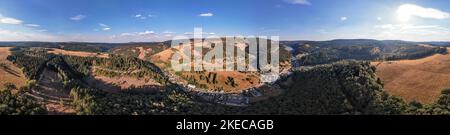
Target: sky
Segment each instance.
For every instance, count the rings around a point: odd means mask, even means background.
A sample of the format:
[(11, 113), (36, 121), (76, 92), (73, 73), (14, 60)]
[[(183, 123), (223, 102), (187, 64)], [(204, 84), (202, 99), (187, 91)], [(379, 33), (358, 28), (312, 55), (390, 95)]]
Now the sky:
[(225, 0), (91, 0), (0, 0), (0, 41), (21, 41), (88, 42), (146, 42), (170, 40), (175, 36), (191, 36), (195, 28), (202, 28), (204, 37), (213, 36), (280, 36), (280, 40), (314, 40), (355, 39), (360, 38), (386, 40), (431, 41), (450, 41), (450, 1), (446, 0)]

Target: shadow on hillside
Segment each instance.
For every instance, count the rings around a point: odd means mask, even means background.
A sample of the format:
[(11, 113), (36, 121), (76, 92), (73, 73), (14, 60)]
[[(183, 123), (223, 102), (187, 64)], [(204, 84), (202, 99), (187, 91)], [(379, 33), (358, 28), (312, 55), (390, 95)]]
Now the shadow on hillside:
[(17, 77), (20, 77), (20, 73), (16, 71), (15, 71), (8, 66), (7, 67), (6, 65), (1, 67), (4, 71)]

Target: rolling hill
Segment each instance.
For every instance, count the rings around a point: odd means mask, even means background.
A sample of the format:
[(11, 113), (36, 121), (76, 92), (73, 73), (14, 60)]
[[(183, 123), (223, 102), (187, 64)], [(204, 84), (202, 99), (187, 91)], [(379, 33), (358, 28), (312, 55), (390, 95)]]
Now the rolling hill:
[[(9, 74), (2, 74), (2, 80), (13, 81), (17, 88), (7, 87), (9, 92), (14, 91), (18, 93), (0, 93), (0, 96), (11, 96), (20, 99), (15, 102), (27, 104), (39, 111), (28, 113), (43, 113), (41, 109), (46, 110), (48, 114), (448, 114), (449, 94), (447, 87), (447, 70), (450, 57), (447, 53), (447, 48), (423, 43), (391, 40), (385, 41), (359, 39), (351, 40), (344, 39), (328, 41), (282, 41), (280, 49), (282, 68), (291, 72), (291, 59), (294, 66), (307, 66), (306, 70), (293, 70), (292, 74), (271, 84), (261, 84), (259, 78), (260, 72), (217, 71), (213, 72), (172, 72), (169, 63), (175, 50), (169, 46), (170, 41), (150, 43), (57, 43), (33, 42), (8, 42), (1, 48), (4, 65), (19, 75), (14, 78)], [(251, 96), (251, 101), (242, 106), (233, 103)], [(196, 86), (190, 91), (184, 90), (188, 84)], [(250, 88), (262, 93), (246, 93)], [(371, 64), (360, 61), (372, 61)], [(6, 104), (10, 101), (2, 102), (0, 104)]]
[(424, 103), (431, 103), (436, 101), (439, 97), (441, 91), (445, 89), (450, 88), (450, 54), (436, 54), (431, 56), (419, 59), (409, 60), (383, 61), (385, 62), (373, 62), (372, 64), (377, 67), (377, 74), (383, 81), (385, 85), (385, 89), (391, 93), (391, 94), (399, 96), (403, 98), (408, 102), (412, 101), (416, 101)]
[(281, 42), (283, 45), (288, 46), (292, 49), (294, 59), (293, 62), (296, 67), (301, 66), (308, 66), (312, 65), (325, 64), (342, 60), (350, 59), (359, 60), (386, 60), (409, 59), (414, 59), (421, 58), (433, 55), (437, 53), (447, 53), (447, 50), (443, 47), (432, 48), (423, 46), (418, 42), (401, 41), (397, 40), (382, 40), (360, 39), (338, 39), (340, 40), (322, 41), (289, 41)]

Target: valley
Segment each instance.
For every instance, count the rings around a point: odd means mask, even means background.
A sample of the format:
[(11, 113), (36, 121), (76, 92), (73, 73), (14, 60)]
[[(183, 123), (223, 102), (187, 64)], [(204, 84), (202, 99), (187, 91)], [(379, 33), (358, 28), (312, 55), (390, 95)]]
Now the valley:
[[(312, 114), (323, 113), (340, 114), (345, 112), (350, 113), (400, 113), (404, 114), (415, 113), (430, 113), (421, 111), (432, 108), (413, 109), (408, 103), (413, 101), (422, 104), (431, 104), (441, 101), (448, 85), (450, 58), (447, 48), (426, 44), (397, 41), (349, 40), (322, 41), (281, 42), (282, 54), (280, 58), (280, 64), (282, 71), (281, 78), (275, 82), (269, 83), (262, 83), (260, 79), (260, 72), (218, 71), (175, 72), (171, 68), (170, 62), (175, 50), (169, 47), (166, 42), (145, 44), (120, 45), (116, 44), (108, 50), (98, 51), (84, 51), (96, 46), (85, 46), (81, 43), (79, 48), (73, 47), (69, 50), (58, 48), (41, 47), (32, 45), (19, 47), (2, 47), (0, 51), (5, 52), (4, 62), (15, 74), (2, 74), (5, 79), (1, 79), (5, 83), (11, 81), (17, 88), (10, 88), (38, 103), (43, 105), (48, 114), (190, 114), (202, 113), (211, 114), (230, 112), (238, 114), (265, 114), (269, 113), (282, 114)], [(377, 108), (383, 104), (392, 105), (392, 101), (397, 104), (391, 108), (387, 108), (393, 112), (374, 111), (368, 108)], [(435, 108), (440, 106), (425, 106)], [(362, 95), (354, 93), (366, 93)], [(411, 108), (406, 110), (400, 108)], [(345, 102), (340, 101), (344, 98)]]

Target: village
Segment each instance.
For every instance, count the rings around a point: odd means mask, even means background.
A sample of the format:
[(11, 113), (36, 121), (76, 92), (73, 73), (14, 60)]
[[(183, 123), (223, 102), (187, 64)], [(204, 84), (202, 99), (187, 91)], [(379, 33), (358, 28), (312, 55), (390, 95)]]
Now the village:
[[(280, 74), (276, 74), (276, 79), (268, 79), (271, 81), (262, 82), (254, 87), (247, 89), (243, 90), (239, 93), (226, 93), (222, 91), (218, 92), (215, 92), (200, 88), (192, 84), (184, 83), (180, 77), (176, 75), (171, 74), (167, 72), (163, 73), (169, 78), (169, 82), (177, 85), (176, 89), (185, 92), (209, 102), (217, 103), (225, 105), (236, 106), (248, 106), (253, 100), (257, 100), (258, 98), (262, 98), (267, 95), (264, 94), (260, 88), (264, 87), (270, 91), (282, 91), (277, 81), (285, 79), (293, 73), (288, 70), (283, 70)], [(273, 74), (270, 76), (274, 76)]]

